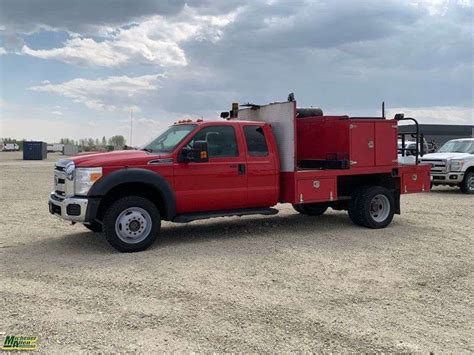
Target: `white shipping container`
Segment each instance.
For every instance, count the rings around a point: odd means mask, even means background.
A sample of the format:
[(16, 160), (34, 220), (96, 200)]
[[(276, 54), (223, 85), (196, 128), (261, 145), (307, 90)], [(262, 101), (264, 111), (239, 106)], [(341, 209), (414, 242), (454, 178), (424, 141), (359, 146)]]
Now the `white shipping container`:
[(64, 147), (64, 144), (54, 143), (56, 144), (48, 144), (47, 147), (47, 151), (50, 152), (62, 152)]
[(72, 156), (78, 154), (78, 146), (76, 145), (69, 144), (65, 144), (62, 151), (62, 154), (68, 156)]

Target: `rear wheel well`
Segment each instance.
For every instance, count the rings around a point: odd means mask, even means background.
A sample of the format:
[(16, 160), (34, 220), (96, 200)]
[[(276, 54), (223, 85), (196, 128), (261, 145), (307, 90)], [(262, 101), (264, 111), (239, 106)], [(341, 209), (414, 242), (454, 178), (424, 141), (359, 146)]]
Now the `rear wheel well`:
[(338, 197), (343, 199), (335, 203), (335, 209), (343, 210), (347, 210), (349, 206), (349, 201), (352, 197), (355, 191), (356, 191), (362, 187), (371, 186), (379, 186), (384, 187), (393, 192), (393, 195), (395, 203), (395, 213), (400, 214), (400, 180), (395, 169), (392, 173), (373, 174), (367, 175), (361, 175), (339, 176), (337, 180)]
[(99, 205), (96, 219), (102, 221), (108, 207), (114, 202), (121, 198), (128, 196), (139, 196), (147, 199), (154, 203), (163, 219), (166, 219), (167, 214), (166, 207), (163, 195), (160, 191), (153, 186), (145, 183), (132, 182), (130, 183), (126, 183), (120, 184), (114, 187), (104, 196), (102, 198)]

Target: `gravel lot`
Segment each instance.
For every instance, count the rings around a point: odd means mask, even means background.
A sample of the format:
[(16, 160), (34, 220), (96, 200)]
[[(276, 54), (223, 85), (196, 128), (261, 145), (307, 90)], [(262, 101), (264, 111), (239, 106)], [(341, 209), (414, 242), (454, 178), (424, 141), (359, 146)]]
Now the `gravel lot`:
[(52, 187), (52, 166), (59, 156), (50, 154), (48, 161), (21, 161), (19, 153), (0, 153), (0, 242), (1, 294), (0, 339), (5, 335), (39, 336), (39, 351), (59, 353), (79, 352), (228, 351), (260, 352), (281, 351), (355, 352), (367, 351), (388, 352), (415, 351), (472, 352), (473, 286), (473, 257), (474, 197), (460, 194), (457, 189), (437, 188), (431, 193), (411, 195), (402, 197), (402, 212), (387, 229), (376, 231), (353, 226), (344, 212), (331, 211), (320, 217), (302, 217), (285, 205), (279, 206), (280, 214), (272, 217), (223, 218), (182, 225), (164, 223), (160, 240), (150, 249), (142, 253), (120, 254), (110, 247), (102, 236), (90, 232), (81, 225), (71, 225), (50, 215), (47, 208), (47, 197)]

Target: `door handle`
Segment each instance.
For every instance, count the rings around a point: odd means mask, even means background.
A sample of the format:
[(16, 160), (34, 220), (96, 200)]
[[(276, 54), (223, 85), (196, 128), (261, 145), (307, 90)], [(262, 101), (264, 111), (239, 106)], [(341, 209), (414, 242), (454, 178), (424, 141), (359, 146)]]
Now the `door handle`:
[(241, 175), (245, 175), (245, 173), (246, 169), (245, 164), (238, 164), (238, 174)]

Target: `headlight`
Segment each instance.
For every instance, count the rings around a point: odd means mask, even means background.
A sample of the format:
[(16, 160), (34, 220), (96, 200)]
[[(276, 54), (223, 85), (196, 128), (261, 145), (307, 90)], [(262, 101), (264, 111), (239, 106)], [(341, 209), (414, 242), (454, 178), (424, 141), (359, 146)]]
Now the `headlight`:
[(102, 168), (98, 167), (99, 168), (77, 168), (75, 175), (75, 194), (78, 195), (87, 195), (87, 194), (91, 187), (102, 175)]
[(450, 170), (453, 171), (461, 171), (463, 166), (464, 162), (463, 160), (451, 160), (450, 166)]
[(73, 161), (70, 162), (65, 165), (64, 170), (67, 179), (71, 181), (72, 181), (74, 177), (75, 165)]

